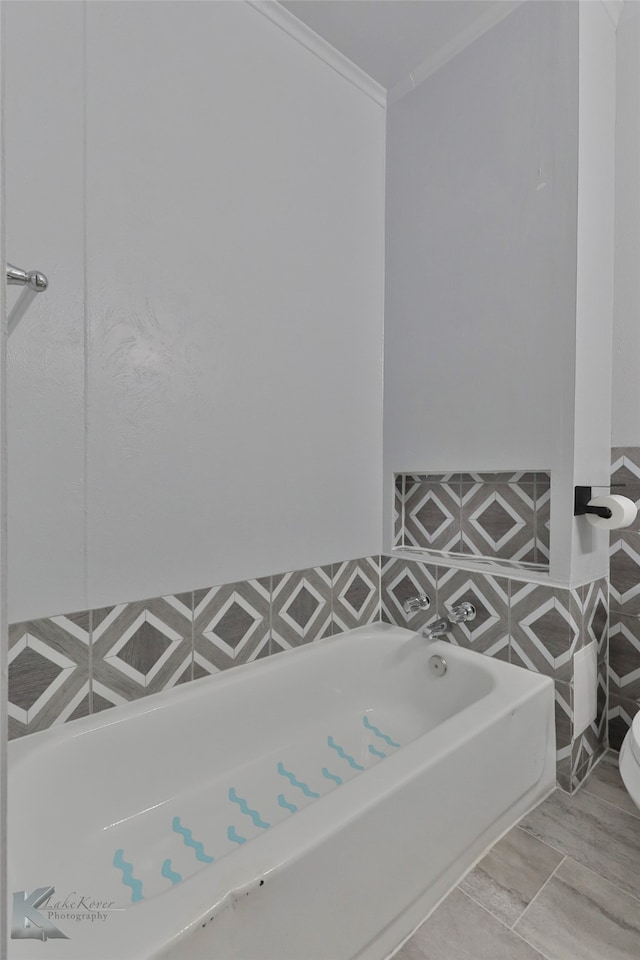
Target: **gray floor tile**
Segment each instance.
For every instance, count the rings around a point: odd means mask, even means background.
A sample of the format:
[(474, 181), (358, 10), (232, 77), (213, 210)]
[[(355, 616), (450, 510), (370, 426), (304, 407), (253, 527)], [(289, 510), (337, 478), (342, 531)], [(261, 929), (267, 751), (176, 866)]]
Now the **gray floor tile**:
[(563, 855), (517, 826), (501, 839), (461, 883), (460, 888), (498, 918), (510, 926), (515, 922), (561, 862)]
[(618, 753), (609, 752), (600, 762), (590, 774), (582, 789), (599, 797), (620, 808), (633, 816), (640, 818), (640, 810), (632, 800), (621, 779), (618, 767)]
[(457, 888), (446, 899), (395, 956), (395, 960), (543, 960), (543, 956)]
[(632, 895), (640, 898), (640, 820), (583, 789), (570, 797), (559, 789), (520, 822), (523, 829), (598, 873)]
[(572, 860), (567, 858), (514, 928), (540, 951), (556, 960), (627, 960), (640, 956), (640, 903), (591, 871)]

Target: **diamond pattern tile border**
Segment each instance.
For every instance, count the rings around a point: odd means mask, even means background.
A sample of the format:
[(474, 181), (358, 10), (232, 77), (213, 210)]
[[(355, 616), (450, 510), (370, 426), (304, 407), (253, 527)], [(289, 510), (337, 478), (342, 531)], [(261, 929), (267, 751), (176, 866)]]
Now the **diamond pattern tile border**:
[(609, 625), (609, 584), (605, 577), (581, 587), (582, 594), (584, 643), (596, 642), (598, 660), (599, 662), (607, 657), (608, 649)]
[(640, 508), (640, 447), (613, 447), (611, 453), (611, 484), (624, 484), (624, 488), (615, 488), (613, 492), (619, 493), (634, 501), (637, 507)]
[(640, 534), (635, 532), (627, 532), (623, 530), (611, 535), (610, 558), (610, 602), (611, 608), (627, 615), (640, 616)]
[(256, 659), (269, 644), (270, 628), (270, 577), (262, 580), (244, 581), (213, 587), (208, 590), (196, 591), (194, 595), (194, 653), (213, 666), (217, 671)]
[(9, 629), (9, 701), (8, 706), (10, 738), (38, 731), (67, 720), (88, 692), (89, 676), (89, 636), (88, 623), (79, 614), (28, 621), (11, 625)]
[(549, 530), (550, 474), (543, 471), (516, 471), (498, 473), (396, 474), (394, 478), (394, 547), (407, 547), (496, 559), (507, 559), (514, 563), (549, 565)]
[(404, 545), (426, 549), (460, 552), (461, 546), (461, 518), (460, 483), (440, 481), (436, 482), (425, 480), (417, 482), (408, 480), (405, 487), (404, 506)]
[(636, 617), (628, 617), (613, 611), (611, 618), (611, 625), (609, 637), (609, 688), (611, 694), (623, 699), (640, 701), (640, 620)]
[(380, 613), (379, 590), (380, 573), (379, 556), (374, 556), (332, 565), (333, 632), (337, 633), (371, 623), (379, 619)]
[(511, 662), (547, 675), (559, 681), (572, 682), (572, 655), (585, 643), (582, 631), (582, 599), (579, 591), (552, 587), (535, 583), (519, 584), (512, 580), (511, 597)]
[(470, 487), (462, 484), (462, 509), (463, 513), (462, 530), (465, 546), (464, 551), (483, 556), (489, 556), (522, 561), (535, 562), (535, 497), (533, 484), (490, 483), (480, 483)]
[[(437, 597), (436, 593), (437, 571), (436, 567), (425, 563), (384, 556), (381, 559), (381, 618), (384, 622), (397, 624), (416, 630), (437, 619)], [(432, 602), (429, 610), (406, 615), (403, 606), (405, 601), (420, 594), (426, 594)]]
[(183, 597), (169, 596), (124, 604), (92, 611), (92, 638), (93, 678), (105, 688), (126, 700), (130, 700), (171, 687), (177, 682), (181, 668), (191, 655), (192, 645), (192, 619), (190, 607)]
[(323, 637), (333, 635), (334, 630), (332, 616), (332, 565), (282, 574), (273, 578), (272, 595), (272, 640), (280, 650), (295, 647)]
[(468, 623), (458, 623), (451, 627), (449, 642), (509, 661), (509, 583), (507, 579), (460, 570), (439, 567), (437, 584), (438, 590), (438, 615), (444, 617), (457, 605), (465, 601), (471, 602), (476, 608), (476, 619)]
[(636, 714), (640, 709), (640, 704), (636, 701), (618, 697), (610, 692), (608, 706), (608, 737), (610, 747), (615, 750), (619, 750)]

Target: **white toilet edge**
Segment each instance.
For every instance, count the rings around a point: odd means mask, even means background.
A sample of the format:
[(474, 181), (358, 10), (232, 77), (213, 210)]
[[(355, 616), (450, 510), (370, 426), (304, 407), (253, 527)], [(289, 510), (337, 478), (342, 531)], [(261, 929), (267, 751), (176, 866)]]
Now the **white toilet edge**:
[(630, 729), (623, 742), (620, 753), (619, 762), (620, 775), (629, 794), (640, 810), (640, 765), (636, 759), (631, 748), (632, 736), (632, 732)]

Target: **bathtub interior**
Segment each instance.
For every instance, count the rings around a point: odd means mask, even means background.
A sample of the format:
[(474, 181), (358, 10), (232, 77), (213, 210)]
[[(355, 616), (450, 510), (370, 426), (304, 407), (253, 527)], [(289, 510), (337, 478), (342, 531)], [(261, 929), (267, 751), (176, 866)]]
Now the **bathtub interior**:
[[(158, 697), (156, 703), (130, 705), (112, 716), (81, 721), (76, 732), (54, 731), (24, 739), (12, 773), (12, 796), (39, 795), (48, 769), (51, 775), (41, 841), (34, 834), (32, 821), (10, 811), (12, 836), (10, 868), (18, 884), (48, 871), (60, 878), (61, 863), (69, 865), (71, 883), (100, 874), (101, 896), (122, 909), (168, 892), (176, 885), (219, 862), (264, 833), (352, 781), (490, 692), (494, 682), (482, 663), (457, 663), (440, 679), (428, 670), (428, 660), (436, 648), (407, 633), (361, 631), (317, 644), (314, 649), (283, 654), (276, 663), (251, 664), (232, 675), (202, 679), (189, 690)], [(445, 650), (450, 661), (456, 661), (456, 649)], [(19, 862), (13, 862), (13, 852), (20, 850)]]

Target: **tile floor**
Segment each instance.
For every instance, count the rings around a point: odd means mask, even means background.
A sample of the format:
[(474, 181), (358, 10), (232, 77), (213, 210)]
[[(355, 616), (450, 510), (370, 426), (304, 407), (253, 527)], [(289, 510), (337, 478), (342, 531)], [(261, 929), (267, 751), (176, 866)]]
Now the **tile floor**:
[(626, 793), (617, 768), (617, 754), (610, 752), (603, 757), (578, 792), (571, 797), (558, 789), (500, 840), (440, 905), (395, 955), (395, 960), (638, 960), (640, 956), (640, 813)]

